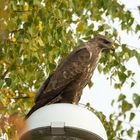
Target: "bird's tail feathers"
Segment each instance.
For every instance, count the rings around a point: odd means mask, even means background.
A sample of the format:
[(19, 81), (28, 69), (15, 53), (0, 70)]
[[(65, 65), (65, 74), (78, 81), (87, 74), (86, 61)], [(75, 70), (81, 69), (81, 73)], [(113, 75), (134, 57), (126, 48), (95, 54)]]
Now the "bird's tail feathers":
[(31, 114), (39, 108), (41, 108), (36, 106), (38, 105), (34, 105), (31, 109), (27, 114), (25, 117), (25, 119), (28, 119)]
[(45, 105), (47, 105), (57, 103), (62, 99), (61, 95), (60, 95), (56, 97), (46, 104), (46, 100), (45, 99), (40, 101), (41, 102), (37, 102), (31, 109), (27, 114), (25, 117), (25, 119), (28, 119), (30, 115), (38, 109), (44, 106)]

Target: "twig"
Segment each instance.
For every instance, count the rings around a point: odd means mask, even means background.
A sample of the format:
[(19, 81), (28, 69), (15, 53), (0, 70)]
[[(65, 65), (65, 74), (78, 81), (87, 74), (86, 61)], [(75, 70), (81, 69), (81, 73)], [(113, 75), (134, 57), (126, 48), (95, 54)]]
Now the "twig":
[(16, 100), (19, 99), (24, 99), (33, 98), (29, 96), (20, 96), (19, 97), (15, 97), (11, 98)]
[(24, 13), (31, 12), (31, 10), (25, 10), (27, 11), (21, 10), (16, 10), (12, 12), (17, 12)]
[(9, 71), (9, 69), (8, 69), (2, 74), (1, 79), (4, 79), (8, 73)]

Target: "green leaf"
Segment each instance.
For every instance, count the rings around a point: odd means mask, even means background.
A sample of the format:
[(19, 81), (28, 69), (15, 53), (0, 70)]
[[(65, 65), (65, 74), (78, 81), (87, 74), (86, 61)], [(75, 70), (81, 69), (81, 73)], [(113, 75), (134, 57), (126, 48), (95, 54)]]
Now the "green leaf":
[(121, 130), (122, 128), (122, 121), (118, 121), (117, 123), (116, 130), (117, 132), (117, 130)]
[(133, 81), (131, 84), (131, 89), (135, 84)]
[(93, 85), (93, 83), (90, 79), (88, 83), (89, 84), (87, 84), (90, 89)]
[(94, 28), (94, 24), (93, 23), (88, 26), (88, 30), (92, 30)]
[(118, 98), (118, 102), (119, 102), (125, 99), (127, 97), (123, 94), (120, 94)]
[(1, 89), (4, 83), (4, 80), (0, 80), (0, 87)]
[(58, 9), (57, 8), (54, 12), (55, 16), (58, 17), (62, 17), (61, 11)]
[(140, 95), (139, 95), (135, 93), (134, 95), (133, 93), (133, 100), (136, 107), (138, 107), (140, 104)]
[(13, 0), (11, 3), (13, 10), (17, 10), (17, 7), (15, 2)]
[(130, 111), (132, 109), (133, 105), (129, 103), (125, 100), (122, 102), (122, 112), (125, 113), (126, 111)]
[(77, 26), (76, 31), (79, 32), (83, 32), (84, 30), (84, 26), (82, 22), (80, 22)]
[(125, 73), (119, 72), (118, 71), (118, 76), (120, 81), (123, 83), (126, 81), (127, 75)]
[(129, 121), (132, 121), (134, 118), (135, 117), (135, 113), (131, 112), (129, 119)]
[(40, 3), (40, 1), (38, 0), (33, 0), (33, 4), (35, 5), (39, 5)]
[(125, 52), (124, 55), (126, 61), (128, 61), (130, 59), (129, 54), (128, 52)]
[(99, 63), (98, 68), (99, 73), (101, 73), (103, 69), (103, 68)]
[(122, 85), (119, 83), (115, 83), (114, 86), (115, 89), (121, 89)]
[(137, 7), (140, 12), (140, 6)]
[(111, 102), (111, 106), (113, 106), (115, 102), (115, 100), (112, 100)]
[(5, 78), (5, 83), (6, 81), (7, 86), (10, 86), (12, 81), (10, 78)]
[(109, 73), (110, 69), (110, 68), (106, 66), (103, 70), (104, 74), (105, 74)]
[(98, 31), (100, 31), (100, 32), (104, 30), (104, 26), (102, 25), (98, 27)]
[(138, 23), (135, 30), (136, 34), (139, 30), (140, 32), (140, 25)]
[(132, 126), (127, 132), (128, 136), (130, 136), (132, 139), (134, 128)]
[(44, 46), (44, 44), (43, 40), (39, 37), (38, 36), (38, 40), (37, 40), (40, 46)]
[(136, 140), (140, 140), (140, 131), (138, 131)]
[(135, 56), (136, 58), (138, 63), (140, 66), (140, 54), (138, 53), (137, 52)]

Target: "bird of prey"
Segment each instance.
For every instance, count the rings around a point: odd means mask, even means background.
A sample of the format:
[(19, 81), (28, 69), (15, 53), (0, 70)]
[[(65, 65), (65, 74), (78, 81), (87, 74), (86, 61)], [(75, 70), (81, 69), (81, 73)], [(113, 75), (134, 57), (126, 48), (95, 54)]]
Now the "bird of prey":
[(27, 118), (36, 110), (45, 105), (56, 103), (71, 103), (78, 104), (79, 101), (82, 94), (83, 89), (87, 84), (91, 77), (95, 69), (100, 58), (100, 53), (104, 50), (114, 50), (114, 48), (112, 42), (104, 36), (103, 35), (100, 35), (96, 36), (92, 39), (85, 43), (84, 43), (77, 48), (67, 56), (51, 75), (47, 78), (39, 89), (36, 95), (35, 100), (35, 105), (34, 105), (26, 116), (26, 118)]

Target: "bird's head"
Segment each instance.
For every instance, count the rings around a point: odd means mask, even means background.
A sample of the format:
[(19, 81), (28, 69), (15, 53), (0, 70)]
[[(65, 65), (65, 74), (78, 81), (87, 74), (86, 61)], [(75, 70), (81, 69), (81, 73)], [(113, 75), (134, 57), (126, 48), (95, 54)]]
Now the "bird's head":
[(109, 40), (109, 39), (102, 35), (99, 35), (94, 37), (94, 41), (96, 41), (97, 42), (99, 47), (103, 50), (110, 50), (114, 51), (115, 50), (115, 46), (113, 45), (112, 41)]

